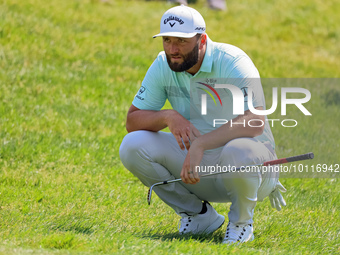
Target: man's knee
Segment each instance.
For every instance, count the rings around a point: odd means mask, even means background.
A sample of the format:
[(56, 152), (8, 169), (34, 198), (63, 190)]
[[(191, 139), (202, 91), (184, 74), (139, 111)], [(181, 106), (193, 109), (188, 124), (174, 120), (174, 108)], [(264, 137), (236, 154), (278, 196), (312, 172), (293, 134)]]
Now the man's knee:
[(222, 164), (229, 164), (236, 167), (243, 167), (256, 164), (261, 164), (265, 157), (268, 153), (266, 147), (256, 140), (252, 138), (239, 138), (229, 141), (225, 146), (222, 151), (220, 159)]
[(137, 157), (139, 151), (143, 149), (144, 140), (145, 132), (148, 132), (146, 131), (136, 131), (134, 132), (128, 133), (124, 138), (120, 146), (119, 151), (120, 158), (124, 166), (126, 166), (130, 165), (133, 161), (132, 159)]
[(170, 153), (169, 144), (172, 144), (171, 136), (165, 133), (141, 130), (139, 131), (135, 131), (128, 134), (124, 138), (121, 144), (119, 152), (122, 163), (129, 169), (128, 165), (129, 166), (133, 166), (134, 163), (140, 164), (140, 161), (160, 163), (160, 164), (164, 163), (165, 158), (171, 159), (177, 154)]

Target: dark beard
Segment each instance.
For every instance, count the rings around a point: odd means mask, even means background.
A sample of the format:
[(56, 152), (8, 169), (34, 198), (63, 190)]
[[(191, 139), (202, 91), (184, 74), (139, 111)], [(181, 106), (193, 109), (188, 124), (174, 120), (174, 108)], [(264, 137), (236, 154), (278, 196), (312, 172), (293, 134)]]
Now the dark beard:
[(192, 51), (185, 55), (181, 55), (183, 56), (183, 61), (181, 64), (177, 63), (172, 63), (171, 60), (171, 56), (168, 54), (166, 54), (167, 61), (169, 66), (172, 71), (177, 72), (182, 72), (187, 70), (194, 66), (198, 61), (198, 44), (196, 44), (196, 45)]

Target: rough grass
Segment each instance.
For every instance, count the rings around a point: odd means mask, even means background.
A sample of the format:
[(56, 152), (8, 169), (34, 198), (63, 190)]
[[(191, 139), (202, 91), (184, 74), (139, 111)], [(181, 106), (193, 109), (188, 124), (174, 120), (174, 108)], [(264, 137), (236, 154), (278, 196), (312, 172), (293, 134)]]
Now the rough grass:
[[(161, 49), (160, 41), (150, 37), (158, 32), (159, 19), (169, 5), (164, 2), (126, 1), (81, 1), (3, 0), (0, 5), (0, 254), (127, 254), (193, 254), (197, 253), (276, 254), (339, 254), (339, 180), (335, 178), (281, 179), (288, 190), (285, 196), (289, 206), (278, 212), (270, 207), (268, 200), (258, 204), (255, 214), (255, 241), (241, 246), (225, 246), (220, 244), (226, 226), (209, 236), (180, 237), (176, 232), (178, 217), (155, 196), (149, 208), (146, 202), (146, 188), (121, 165), (118, 154), (119, 144), (126, 133), (124, 126), (126, 113), (148, 67)], [(339, 18), (340, 6), (338, 1), (263, 1), (228, 1), (229, 12), (215, 12), (206, 8), (205, 1), (199, 1), (194, 5), (205, 17), (211, 39), (237, 45), (250, 55), (264, 78), (340, 78)], [(279, 157), (314, 151), (316, 157), (312, 164), (322, 163), (333, 164), (339, 163), (339, 79), (328, 80), (313, 80), (307, 87), (312, 92), (312, 99), (306, 106), (314, 116), (305, 119), (299, 110), (291, 109), (289, 117), (299, 120), (299, 126), (288, 130), (278, 126), (273, 129)], [(217, 210), (226, 215), (228, 210), (225, 204), (214, 204)], [(272, 84), (264, 88), (269, 102)], [(271, 117), (279, 117), (277, 112)]]

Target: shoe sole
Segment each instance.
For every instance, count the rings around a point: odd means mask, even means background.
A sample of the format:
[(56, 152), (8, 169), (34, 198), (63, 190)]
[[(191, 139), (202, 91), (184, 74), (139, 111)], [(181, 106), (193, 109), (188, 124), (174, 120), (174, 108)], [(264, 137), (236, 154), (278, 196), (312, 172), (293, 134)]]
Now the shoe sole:
[(231, 242), (224, 240), (223, 239), (222, 244), (234, 244), (239, 245), (243, 243), (250, 242), (254, 240), (254, 234), (252, 234), (252, 235), (248, 241), (238, 242), (240, 241), (235, 242)]
[(248, 240), (249, 242), (254, 240), (254, 234), (252, 234), (251, 238)]
[(218, 229), (223, 225), (225, 221), (225, 217), (221, 215), (219, 215), (217, 219), (205, 230), (202, 232), (205, 234), (210, 234), (212, 233)]

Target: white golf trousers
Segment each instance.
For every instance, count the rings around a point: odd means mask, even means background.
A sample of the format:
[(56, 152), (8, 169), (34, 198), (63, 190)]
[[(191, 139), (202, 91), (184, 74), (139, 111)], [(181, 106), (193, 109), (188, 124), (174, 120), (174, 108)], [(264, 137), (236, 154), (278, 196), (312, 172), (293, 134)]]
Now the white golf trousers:
[[(202, 177), (199, 183), (195, 184), (186, 184), (179, 182), (164, 185), (156, 186), (154, 190), (161, 200), (174, 209), (177, 214), (184, 212), (188, 214), (196, 214), (200, 212), (202, 208), (202, 201), (217, 202), (223, 203), (231, 202), (230, 211), (228, 214), (229, 220), (235, 224), (253, 223), (253, 215), (255, 206), (257, 201), (261, 201), (273, 191), (278, 180), (278, 174), (262, 174), (258, 172), (235, 172), (233, 173), (225, 173), (209, 177)], [(184, 160), (188, 150), (182, 151), (172, 133), (144, 131), (136, 131), (127, 134), (123, 140), (119, 151), (121, 160), (124, 166), (144, 184), (148, 187), (157, 182), (179, 178)], [(223, 147), (205, 152), (201, 164), (202, 167), (207, 166), (227, 166), (229, 165), (237, 167), (259, 164), (271, 160), (276, 159), (276, 155), (271, 146), (262, 143), (252, 138), (239, 138), (229, 142)]]

